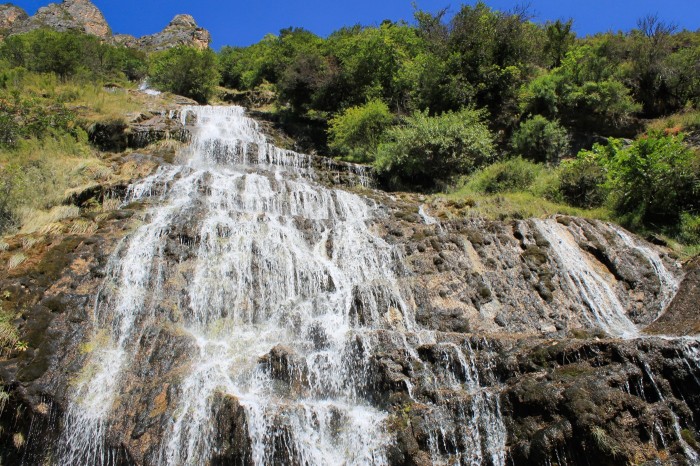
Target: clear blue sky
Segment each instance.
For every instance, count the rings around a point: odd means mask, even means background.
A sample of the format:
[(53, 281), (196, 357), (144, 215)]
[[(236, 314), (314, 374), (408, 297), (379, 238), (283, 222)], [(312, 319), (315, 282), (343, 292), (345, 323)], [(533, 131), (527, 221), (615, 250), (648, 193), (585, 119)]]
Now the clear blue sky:
[[(412, 0), (353, 0), (347, 1), (325, 0), (92, 0), (102, 11), (115, 32), (139, 36), (160, 31), (176, 13), (191, 13), (200, 25), (210, 30), (213, 37), (213, 47), (217, 49), (224, 45), (247, 45), (257, 42), (267, 33), (277, 33), (280, 29), (291, 26), (302, 27), (323, 36), (341, 27), (357, 24), (374, 25), (385, 19), (398, 20), (412, 20)], [(500, 10), (510, 10), (515, 4), (529, 3), (537, 21), (573, 18), (576, 31), (580, 35), (611, 30), (628, 30), (634, 27), (638, 18), (651, 13), (684, 29), (700, 30), (700, 0), (486, 0), (487, 5)], [(434, 12), (449, 5), (451, 13), (457, 10), (462, 3), (475, 3), (467, 0), (416, 0), (420, 9)], [(12, 2), (33, 14), (40, 6), (48, 4), (48, 0), (16, 0)]]

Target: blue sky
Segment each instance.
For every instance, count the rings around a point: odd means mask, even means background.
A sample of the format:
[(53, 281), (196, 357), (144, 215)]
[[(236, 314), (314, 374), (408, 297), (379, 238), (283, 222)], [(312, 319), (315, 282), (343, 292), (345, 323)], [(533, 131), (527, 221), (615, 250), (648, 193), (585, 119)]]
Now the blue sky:
[[(178, 13), (191, 13), (200, 25), (210, 30), (213, 37), (213, 47), (217, 49), (224, 45), (247, 45), (257, 42), (267, 33), (277, 33), (280, 29), (291, 26), (303, 27), (323, 37), (339, 27), (357, 24), (370, 25), (379, 24), (383, 19), (400, 20), (412, 20), (412, 0), (353, 0), (349, 1), (315, 0), (92, 0), (103, 12), (115, 32), (139, 36), (159, 31)], [(573, 18), (576, 31), (580, 35), (610, 30), (628, 30), (634, 27), (638, 18), (656, 12), (663, 20), (691, 30), (700, 30), (700, 0), (531, 0), (527, 1), (487, 0), (487, 4), (496, 9), (507, 10), (518, 4), (529, 3), (537, 21)], [(463, 3), (474, 3), (473, 1), (447, 0), (415, 0), (420, 9), (434, 11), (448, 6), (453, 13)], [(45, 0), (16, 0), (13, 2), (33, 14), (39, 7), (50, 3)]]

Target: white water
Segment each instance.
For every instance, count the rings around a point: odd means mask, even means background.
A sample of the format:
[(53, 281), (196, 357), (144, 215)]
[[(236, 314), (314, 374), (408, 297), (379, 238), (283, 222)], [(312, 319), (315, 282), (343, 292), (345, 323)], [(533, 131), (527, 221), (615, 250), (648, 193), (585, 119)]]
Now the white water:
[(562, 278), (562, 286), (568, 288), (572, 295), (578, 294), (580, 303), (591, 312), (586, 316), (590, 323), (604, 330), (611, 335), (626, 338), (634, 338), (640, 335), (636, 326), (627, 316), (624, 308), (605, 276), (601, 275), (591, 264), (566, 228), (553, 219), (534, 220), (536, 227), (550, 244), (559, 266), (559, 270), (563, 271)]
[(423, 221), (426, 225), (434, 225), (438, 223), (438, 221), (433, 217), (426, 213), (424, 204), (419, 207), (419, 212), (418, 212)]
[[(240, 107), (191, 107), (181, 113), (184, 122), (193, 114), (197, 120), (192, 144), (181, 157), (183, 165), (160, 168), (157, 173), (130, 188), (125, 202), (146, 201), (156, 204), (148, 211), (143, 225), (130, 235), (115, 254), (95, 306), (93, 343), (85, 369), (74, 385), (74, 396), (66, 416), (59, 456), (61, 464), (112, 464), (115, 452), (104, 447), (115, 413), (130, 401), (123, 395), (127, 378), (135, 377), (132, 363), (144, 350), (146, 330), (166, 325), (192, 342), (192, 351), (180, 362), (181, 374), (168, 409), (169, 420), (154, 463), (168, 465), (205, 465), (218, 450), (213, 412), (216, 396), (233, 396), (244, 410), (252, 460), (255, 464), (362, 465), (387, 463), (387, 448), (395, 440), (387, 427), (388, 414), (372, 404), (372, 353), (385, 339), (412, 359), (419, 359), (403, 332), (418, 332), (410, 302), (397, 281), (403, 273), (401, 254), (370, 230), (379, 211), (371, 200), (315, 183), (311, 157), (273, 147)], [(465, 463), (502, 465), (505, 460), (505, 432), (496, 395), (480, 386), (474, 362), (466, 362), (472, 348), (448, 347), (458, 362), (439, 370), (444, 382), (469, 392), (472, 401), (460, 407), (463, 427), (439, 434), (440, 425), (431, 426), (432, 454), (436, 465), (444, 453)], [(164, 252), (176, 240), (194, 252), (189, 265), (175, 261)], [(192, 270), (175, 300), (166, 289), (180, 270)], [(438, 403), (432, 407), (436, 422), (455, 413)], [(436, 446), (450, 438), (454, 445), (447, 449)], [(448, 378), (450, 369), (461, 374), (458, 379)], [(178, 303), (167, 313), (165, 303)]]

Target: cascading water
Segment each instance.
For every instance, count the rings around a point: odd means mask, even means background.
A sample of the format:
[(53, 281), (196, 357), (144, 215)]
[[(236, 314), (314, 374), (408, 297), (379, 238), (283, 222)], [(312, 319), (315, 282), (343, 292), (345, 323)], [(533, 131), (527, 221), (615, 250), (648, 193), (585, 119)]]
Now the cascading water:
[[(182, 118), (197, 117), (192, 144), (182, 156), (183, 164), (164, 168), (130, 189), (126, 202), (154, 202), (141, 225), (115, 252), (95, 306), (92, 354), (79, 378), (74, 381), (74, 397), (66, 415), (59, 455), (61, 464), (116, 464), (118, 452), (105, 448), (116, 413), (129, 402), (127, 393), (133, 385), (153, 387), (155, 368), (137, 369), (135, 361), (150, 360), (150, 329), (167, 326), (169, 334), (188, 342), (173, 379), (164, 384), (169, 414), (156, 452), (144, 461), (149, 464), (206, 464), (221, 453), (217, 433), (215, 400), (223, 398), (242, 407), (247, 445), (239, 447), (238, 460), (245, 464), (351, 465), (388, 463), (388, 450), (394, 439), (387, 425), (388, 412), (382, 409), (374, 391), (375, 347), (390, 345), (418, 363), (417, 347), (433, 340), (433, 335), (416, 327), (410, 294), (403, 290), (399, 279), (404, 272), (400, 253), (371, 230), (371, 222), (379, 213), (372, 201), (339, 189), (330, 189), (314, 181), (312, 158), (272, 146), (240, 107), (195, 107), (183, 109)], [(429, 428), (429, 446), (434, 463), (502, 465), (505, 460), (505, 432), (496, 395), (480, 385), (471, 347), (440, 344), (442, 358), (429, 378), (469, 394), (459, 406), (461, 426), (446, 432), (439, 423), (443, 417), (454, 415), (455, 401), (444, 400), (431, 405), (437, 425)], [(367, 184), (363, 170), (352, 170), (363, 186)], [(409, 381), (404, 389), (412, 396)]]
[(601, 276), (590, 263), (567, 230), (553, 219), (546, 220), (534, 220), (536, 227), (549, 243), (556, 256), (558, 264), (563, 272), (563, 286), (567, 287), (573, 295), (578, 294), (582, 305), (590, 310), (590, 320), (592, 324), (603, 329), (611, 335), (632, 338), (639, 335), (639, 331), (635, 325), (627, 316), (624, 308), (605, 277)]

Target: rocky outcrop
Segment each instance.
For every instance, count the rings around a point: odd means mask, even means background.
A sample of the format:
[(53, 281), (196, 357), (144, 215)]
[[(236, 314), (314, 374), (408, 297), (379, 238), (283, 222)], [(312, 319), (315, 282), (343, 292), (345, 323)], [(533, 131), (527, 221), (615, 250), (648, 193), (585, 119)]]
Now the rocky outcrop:
[(60, 31), (75, 30), (106, 39), (112, 36), (112, 32), (101, 11), (89, 0), (65, 0), (61, 3), (53, 3), (39, 9), (35, 15), (21, 22), (16, 22), (11, 31), (13, 34), (26, 32), (44, 27)]
[(24, 10), (10, 4), (0, 5), (0, 38), (4, 29), (9, 34), (18, 34), (41, 28), (48, 28), (60, 31), (79, 31), (108, 40), (114, 44), (137, 48), (149, 51), (159, 51), (182, 45), (203, 49), (208, 48), (211, 41), (211, 35), (206, 29), (199, 27), (192, 16), (183, 14), (175, 16), (162, 32), (140, 38), (125, 34), (112, 35), (111, 29), (100, 10), (89, 0), (65, 0), (61, 3), (52, 3), (39, 9), (34, 16), (28, 17)]
[(0, 36), (3, 35), (3, 31), (8, 31), (17, 23), (19, 23), (28, 19), (28, 15), (23, 9), (11, 4), (2, 4), (0, 7)]
[(166, 27), (164, 30), (156, 34), (145, 36), (138, 39), (132, 36), (126, 35), (119, 35), (114, 37), (116, 42), (130, 47), (134, 47), (149, 51), (159, 51), (174, 47), (183, 45), (190, 46), (200, 49), (204, 49), (208, 48), (211, 41), (210, 33), (206, 29), (199, 27), (192, 16), (182, 14), (176, 16)]

